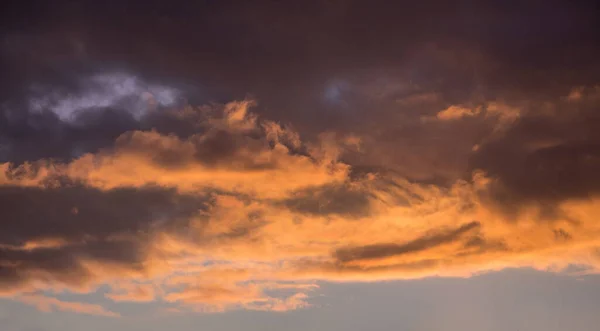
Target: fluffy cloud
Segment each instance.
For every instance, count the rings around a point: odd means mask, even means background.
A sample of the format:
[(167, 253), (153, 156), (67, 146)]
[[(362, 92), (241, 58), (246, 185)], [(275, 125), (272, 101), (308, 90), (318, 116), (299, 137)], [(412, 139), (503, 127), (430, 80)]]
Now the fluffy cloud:
[[(594, 122), (582, 120), (592, 114), (584, 96), (555, 101), (553, 108), (529, 106), (525, 109), (496, 102), (485, 105), (484, 115), (474, 114), (472, 124), (456, 121), (420, 122), (425, 129), (429, 126), (465, 129), (484, 124), (488, 133), (470, 141), (480, 147), (468, 150), (471, 164), (467, 175), (445, 186), (415, 181), (396, 172), (353, 165), (353, 155), (368, 153), (362, 145), (372, 137), (329, 132), (305, 142), (296, 131), (253, 114), (251, 109), (256, 103), (251, 100), (167, 110), (161, 118), (170, 120), (174, 130), (137, 128), (120, 134), (109, 147), (68, 160), (45, 159), (17, 164), (3, 163), (0, 178), (0, 197), (3, 222), (0, 229), (0, 289), (4, 295), (41, 307), (112, 315), (100, 307), (59, 302), (56, 298), (40, 296), (39, 292), (74, 291), (89, 294), (111, 284), (105, 298), (115, 301), (148, 302), (159, 300), (170, 309), (211, 312), (229, 309), (284, 310), (308, 307), (320, 281), (401, 279), (440, 275), (468, 276), (480, 272), (518, 266), (560, 270), (577, 263), (586, 272), (600, 271), (600, 228), (592, 217), (600, 206), (594, 174)], [(586, 125), (584, 131), (559, 126), (566, 121)]]
[[(74, 6), (56, 2), (17, 6), (0, 33), (0, 255), (0, 295), (39, 307), (111, 315), (104, 302), (118, 308), (122, 302), (152, 303), (170, 311), (221, 311), (229, 309), (284, 310), (309, 307), (321, 281), (368, 281), (439, 276), (467, 276), (486, 271), (525, 266), (546, 270), (596, 273), (600, 271), (600, 227), (594, 217), (600, 213), (600, 122), (597, 114), (600, 28), (595, 9), (584, 3), (523, 3), (518, 11), (478, 2), (466, 6), (437, 1), (367, 6), (364, 1), (306, 1), (291, 10), (288, 2), (216, 3), (206, 6), (194, 0), (174, 7), (163, 2), (131, 2), (125, 10), (104, 0)], [(58, 299), (63, 291), (103, 298), (97, 304), (66, 302)]]

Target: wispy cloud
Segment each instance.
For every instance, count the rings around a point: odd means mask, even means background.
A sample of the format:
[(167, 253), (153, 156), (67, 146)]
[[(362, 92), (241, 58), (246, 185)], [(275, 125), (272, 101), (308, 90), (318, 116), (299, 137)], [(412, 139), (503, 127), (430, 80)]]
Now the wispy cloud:
[(71, 91), (64, 91), (46, 86), (34, 86), (29, 101), (30, 110), (37, 112), (50, 111), (57, 115), (60, 120), (67, 122), (74, 122), (87, 112), (92, 112), (113, 107), (125, 107), (135, 119), (139, 119), (157, 107), (166, 107), (175, 105), (182, 93), (175, 88), (154, 84), (150, 84), (133, 75), (120, 72), (114, 73), (105, 73), (83, 78), (79, 84), (79, 94)]
[(74, 312), (78, 313), (111, 317), (118, 317), (119, 314), (107, 310), (99, 305), (80, 302), (68, 301), (62, 301), (56, 298), (39, 295), (22, 295), (15, 299), (26, 304), (34, 306), (43, 311), (48, 312), (55, 310), (69, 312)]

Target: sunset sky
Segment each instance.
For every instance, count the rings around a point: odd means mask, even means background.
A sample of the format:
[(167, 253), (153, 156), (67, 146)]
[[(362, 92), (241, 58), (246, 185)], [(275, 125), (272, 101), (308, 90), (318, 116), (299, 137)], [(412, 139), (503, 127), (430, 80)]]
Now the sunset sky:
[(600, 23), (600, 6), (591, 1), (412, 1), (311, 0), (301, 1), (55, 1), (5, 1), (0, 11), (0, 331), (158, 330), (183, 331), (364, 331), (368, 330), (449, 331), (600, 331)]

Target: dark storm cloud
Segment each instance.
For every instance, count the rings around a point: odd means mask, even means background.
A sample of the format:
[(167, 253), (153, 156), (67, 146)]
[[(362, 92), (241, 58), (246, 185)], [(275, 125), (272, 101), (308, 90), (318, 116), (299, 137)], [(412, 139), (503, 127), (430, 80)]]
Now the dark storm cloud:
[[(517, 81), (520, 89), (543, 90), (557, 85), (580, 85), (595, 79), (598, 69), (596, 61), (598, 33), (597, 8), (590, 2), (569, 3), (525, 1), (517, 4), (471, 1), (431, 1), (378, 5), (368, 4), (362, 1), (305, 1), (295, 4), (274, 1), (174, 2), (112, 2), (82, 1), (59, 3), (16, 4), (12, 11), (5, 11), (3, 56), (12, 90), (23, 90), (36, 80), (69, 81), (68, 73), (120, 68), (131, 70), (162, 81), (193, 82), (203, 91), (199, 97), (224, 98), (241, 98), (247, 93), (254, 93), (272, 119), (306, 122), (311, 115), (321, 115), (320, 121), (311, 125), (330, 125), (341, 119), (322, 100), (328, 82), (373, 69), (401, 72), (405, 78), (450, 95), (464, 95), (466, 89), (483, 82), (489, 94), (514, 89)], [(470, 51), (483, 60), (463, 62), (461, 66), (451, 66), (447, 59)], [(441, 57), (422, 53), (423, 46), (433, 44), (443, 50)], [(281, 112), (282, 107), (293, 111)]]
[(424, 236), (403, 244), (388, 243), (380, 244), (375, 244), (366, 246), (346, 248), (337, 250), (334, 254), (337, 261), (344, 263), (363, 260), (375, 259), (379, 259), (388, 257), (404, 255), (426, 250), (437, 246), (455, 241), (461, 236), (466, 233), (481, 226), (480, 222), (472, 222), (451, 230)]
[[(51, 114), (32, 114), (30, 109), (31, 89), (36, 86), (50, 86), (66, 94), (80, 95), (84, 89), (80, 79), (106, 72), (133, 72), (143, 81), (156, 82), (186, 91), (185, 97), (192, 103), (241, 99), (249, 93), (259, 101), (257, 112), (275, 121), (291, 122), (309, 141), (312, 134), (331, 129), (371, 135), (376, 144), (366, 140), (369, 156), (351, 160), (362, 166), (392, 168), (418, 180), (449, 177), (454, 179), (464, 166), (462, 157), (453, 157), (453, 153), (467, 154), (469, 143), (440, 138), (441, 131), (434, 134), (421, 128), (418, 118), (452, 104), (475, 98), (490, 99), (523, 95), (534, 98), (593, 82), (600, 72), (597, 64), (599, 28), (593, 4), (526, 1), (514, 4), (461, 1), (432, 1), (378, 5), (350, 1), (305, 1), (295, 4), (272, 1), (174, 2), (98, 1), (13, 3), (9, 10), (3, 11), (1, 62), (4, 77), (0, 91), (5, 117), (0, 119), (0, 160), (18, 162), (44, 157), (67, 158), (104, 147), (119, 134), (134, 129), (163, 128), (171, 133), (190, 132), (195, 129), (161, 115), (150, 114), (143, 125), (134, 122), (128, 106), (116, 105), (82, 117), (78, 126), (60, 122)], [(407, 105), (399, 101), (424, 92), (438, 94), (438, 101), (428, 106)], [(399, 83), (410, 85), (384, 95), (366, 96), (365, 90), (380, 90)], [(374, 77), (383, 77), (382, 84), (373, 84)], [(463, 130), (466, 140), (476, 135)], [(427, 156), (413, 158), (415, 150)], [(446, 141), (451, 147), (434, 147)], [(449, 159), (452, 165), (439, 167)]]

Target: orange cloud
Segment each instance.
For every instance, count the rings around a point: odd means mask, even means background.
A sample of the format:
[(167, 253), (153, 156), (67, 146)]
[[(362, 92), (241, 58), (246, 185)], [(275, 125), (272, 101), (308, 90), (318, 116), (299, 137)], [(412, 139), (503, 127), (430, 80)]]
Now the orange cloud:
[(440, 120), (454, 120), (459, 119), (465, 117), (470, 117), (478, 115), (482, 111), (478, 108), (474, 109), (470, 108), (453, 105), (437, 113), (436, 118)]
[[(342, 161), (347, 150), (360, 150), (361, 137), (323, 134), (311, 145), (302, 141), (299, 134), (275, 123), (261, 120), (249, 111), (252, 101), (230, 103), (218, 109), (185, 109), (181, 118), (194, 120), (202, 130), (185, 138), (153, 131), (135, 131), (119, 136), (114, 147), (64, 163), (45, 161), (16, 167), (4, 163), (0, 179), (0, 194), (23, 197), (6, 207), (17, 220), (3, 225), (23, 239), (2, 238), (0, 265), (10, 271), (0, 281), (0, 288), (19, 288), (9, 294), (43, 309), (50, 307), (111, 315), (99, 306), (61, 302), (54, 298), (18, 295), (33, 289), (70, 289), (82, 292), (93, 291), (105, 283), (112, 286), (106, 297), (116, 301), (148, 302), (158, 299), (183, 309), (209, 312), (229, 309), (284, 310), (308, 307), (318, 281), (405, 279), (432, 276), (463, 276), (510, 267), (527, 266), (545, 270), (561, 270), (572, 264), (584, 265), (586, 273), (600, 271), (600, 227), (592, 216), (600, 213), (600, 197), (591, 194), (588, 198), (569, 197), (553, 200), (552, 207), (529, 200), (516, 208), (500, 199), (512, 189), (501, 177), (479, 170), (446, 186), (414, 182), (391, 172), (354, 173), (352, 165)], [(489, 104), (484, 111), (498, 117), (504, 128), (482, 142), (482, 151), (511, 133), (521, 115), (519, 110), (502, 104)], [(450, 107), (440, 119), (447, 120), (479, 114)], [(47, 229), (36, 222), (52, 222), (54, 229)], [(36, 226), (24, 227), (20, 220)], [(32, 205), (17, 203), (26, 200)]]
[(53, 309), (61, 311), (72, 312), (95, 315), (110, 317), (118, 317), (119, 314), (107, 310), (99, 305), (86, 303), (66, 301), (62, 301), (55, 298), (38, 295), (26, 295), (15, 298), (19, 301), (34, 306), (42, 311), (49, 312), (53, 310)]
[(123, 284), (113, 284), (111, 287), (111, 291), (104, 296), (114, 301), (121, 301), (144, 302), (148, 302), (153, 301), (156, 297), (156, 293), (155, 287), (151, 284), (139, 284), (125, 283)]

